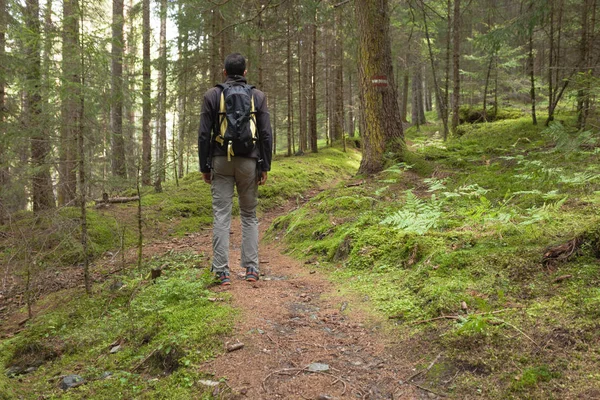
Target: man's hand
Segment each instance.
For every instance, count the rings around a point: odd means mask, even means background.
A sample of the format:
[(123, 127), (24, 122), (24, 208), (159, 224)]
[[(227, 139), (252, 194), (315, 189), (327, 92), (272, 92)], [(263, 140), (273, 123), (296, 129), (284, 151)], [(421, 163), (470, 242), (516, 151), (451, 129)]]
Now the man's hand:
[(202, 173), (203, 179), (205, 183), (210, 184), (211, 184), (212, 181), (211, 172), (206, 172), (208, 173)]
[(264, 185), (266, 183), (267, 179), (267, 173), (266, 171), (262, 171), (260, 179), (258, 183), (260, 185)]

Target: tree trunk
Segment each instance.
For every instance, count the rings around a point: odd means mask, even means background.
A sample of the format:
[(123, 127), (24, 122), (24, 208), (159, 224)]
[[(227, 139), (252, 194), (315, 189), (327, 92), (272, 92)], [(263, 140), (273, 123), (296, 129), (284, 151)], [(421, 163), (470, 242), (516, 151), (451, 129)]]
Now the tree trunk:
[(25, 27), (29, 36), (25, 42), (26, 67), (25, 82), (26, 86), (24, 116), (24, 122), (25, 128), (31, 139), (31, 163), (34, 169), (32, 180), (32, 193), (33, 211), (37, 212), (54, 208), (55, 203), (50, 172), (50, 161), (51, 147), (49, 139), (49, 133), (44, 131), (44, 125), (41, 120), (42, 108), (41, 85), (40, 35), (39, 0), (26, 0), (26, 5), (24, 12)]
[(335, 26), (334, 33), (335, 37), (334, 44), (334, 49), (335, 59), (333, 69), (333, 80), (335, 83), (335, 100), (332, 115), (333, 113), (333, 139), (337, 141), (343, 139), (344, 129), (344, 113), (343, 68), (343, 39), (341, 15), (342, 8), (338, 8), (335, 12)]
[(61, 114), (60, 149), (58, 202), (59, 206), (72, 204), (76, 197), (77, 175), (76, 177), (77, 143), (79, 125), (80, 105), (80, 83), (79, 70), (80, 66), (79, 31), (79, 12), (78, 0), (63, 0), (63, 9), (62, 58), (63, 86), (61, 103)]
[(124, 97), (124, 114), (126, 117), (126, 123), (124, 127), (124, 140), (126, 159), (127, 176), (132, 177), (136, 176), (137, 172), (137, 144), (135, 139), (136, 125), (136, 92), (137, 94), (136, 81), (137, 49), (137, 37), (135, 33), (135, 16), (133, 12), (134, 8), (134, 0), (129, 0), (128, 8), (127, 29), (127, 46), (124, 58), (124, 88), (125, 92)]
[[(9, 175), (8, 162), (6, 154), (6, 148), (4, 144), (6, 132), (5, 117), (5, 88), (6, 82), (4, 74), (0, 74), (0, 225), (4, 225), (7, 214), (7, 205), (5, 201), (6, 195), (6, 190), (9, 184)], [(5, 0), (0, 0), (0, 65), (6, 65), (5, 59), (6, 51), (6, 38), (5, 34), (6, 30), (6, 18), (7, 12)]]
[(452, 0), (447, 0), (447, 24), (446, 47), (445, 73), (444, 92), (444, 97), (443, 99), (445, 112), (444, 119), (445, 120), (444, 127), (445, 125), (443, 140), (446, 141), (449, 133), (449, 128), (448, 130), (449, 123), (450, 109), (449, 94), (450, 72), (450, 52), (452, 32)]
[(354, 93), (353, 86), (352, 73), (348, 72), (348, 126), (347, 124), (348, 129), (349, 137), (354, 138), (355, 136), (355, 126)]
[(582, 8), (581, 23), (580, 59), (581, 68), (580, 69), (580, 74), (583, 80), (577, 93), (577, 113), (578, 117), (577, 124), (579, 129), (582, 130), (585, 128), (587, 120), (586, 99), (588, 99), (589, 95), (587, 88), (590, 77), (588, 73), (590, 71), (588, 63), (588, 55), (589, 21), (589, 12), (593, 6), (590, 0), (583, 0)]
[[(375, 0), (371, 1), (359, 1), (355, 3), (359, 42), (359, 72), (361, 88), (361, 97), (365, 120), (365, 131), (362, 140), (363, 156), (358, 173), (372, 174), (381, 171), (383, 167), (383, 155), (386, 142), (392, 144), (391, 150), (399, 154), (404, 149), (402, 126), (395, 88), (391, 56), (391, 47), (389, 33), (390, 24), (388, 0)], [(387, 80), (387, 86), (374, 86), (375, 84), (382, 85), (381, 80)]]
[[(533, 41), (533, 34), (535, 26), (531, 16), (530, 20), (528, 32), (528, 63), (530, 82), (530, 96), (532, 104), (531, 109), (532, 121), (533, 125), (537, 125), (536, 106), (535, 78), (534, 62)], [(529, 6), (530, 13), (533, 9), (533, 1), (530, 1)]]
[(303, 154), (306, 150), (305, 141), (307, 129), (306, 106), (305, 86), (304, 73), (303, 73), (306, 68), (306, 64), (303, 60), (303, 46), (304, 38), (298, 31), (297, 43), (298, 65), (298, 102), (299, 110), (298, 121), (299, 133), (298, 150), (299, 154)]
[(490, 58), (488, 65), (486, 77), (484, 86), (483, 101), (483, 108), (482, 112), (483, 116), (483, 121), (487, 123), (487, 97), (489, 85), (489, 83), (492, 67), (494, 60), (494, 56), (493, 54)]
[(286, 21), (287, 23), (287, 30), (286, 51), (287, 59), (286, 63), (287, 67), (287, 155), (290, 156), (293, 154), (292, 149), (292, 142), (293, 130), (292, 121), (293, 117), (292, 74), (291, 64), (292, 64), (291, 42), (290, 19), (290, 14), (292, 11), (292, 5), (290, 2), (288, 5)]
[[(84, 127), (84, 121), (85, 99), (84, 93), (81, 89), (79, 92), (78, 122), (77, 137), (76, 136), (77, 144), (78, 170), (77, 176), (79, 191), (79, 204), (81, 212), (80, 218), (81, 228), (81, 240), (83, 255), (83, 260), (84, 282), (87, 294), (91, 296), (91, 281), (89, 271), (89, 258), (88, 243), (86, 198), (87, 200), (86, 181), (86, 172), (85, 168), (86, 164)], [(84, 45), (82, 33), (81, 40), (78, 44), (80, 69), (80, 80), (81, 88), (85, 87), (85, 61), (83, 49)], [(78, 8), (80, 19), (80, 27), (83, 27), (84, 17), (83, 4), (80, 11)], [(79, 0), (75, 0), (77, 4)]]
[(408, 65), (405, 65), (403, 76), (402, 90), (401, 99), (401, 111), (400, 111), (402, 122), (408, 122), (407, 116), (408, 110), (408, 106), (409, 86), (410, 84), (409, 75), (410, 77)]
[(143, 0), (143, 58), (142, 73), (143, 77), (142, 90), (142, 184), (146, 186), (151, 186), (151, 180), (152, 146), (152, 141), (150, 128), (151, 114), (151, 76), (150, 43), (150, 0)]
[(317, 76), (316, 72), (317, 62), (317, 22), (318, 16), (317, 11), (315, 8), (314, 22), (312, 25), (312, 45), (311, 68), (311, 87), (310, 110), (310, 138), (311, 150), (314, 154), (318, 152), (318, 146), (317, 142), (318, 138), (317, 131), (317, 93), (316, 82)]
[(111, 170), (113, 176), (126, 177), (125, 152), (123, 133), (123, 44), (124, 42), (123, 29), (124, 20), (123, 15), (123, 0), (113, 0), (112, 42), (111, 53), (112, 60), (111, 89), (111, 146), (112, 150), (111, 159)]
[(167, 150), (166, 127), (166, 102), (167, 78), (166, 74), (167, 66), (167, 58), (166, 53), (167, 49), (166, 36), (167, 0), (160, 0), (160, 30), (159, 49), (158, 72), (157, 121), (156, 133), (157, 141), (157, 158), (156, 167), (157, 173), (155, 178), (154, 187), (156, 192), (162, 192), (162, 183), (165, 182), (166, 174), (166, 158)]
[(453, 84), (454, 82), (453, 91), (453, 111), (451, 128), (453, 133), (455, 133), (459, 123), (460, 93), (460, 0), (454, 0), (453, 33)]
[(183, 37), (183, 43), (179, 46), (183, 47), (180, 53), (180, 60), (184, 60), (181, 63), (182, 68), (179, 79), (180, 85), (180, 91), (178, 99), (178, 130), (177, 161), (179, 177), (181, 179), (184, 175), (184, 169), (183, 156), (185, 151), (186, 135), (187, 114), (188, 64), (188, 32), (186, 29), (183, 35), (178, 35)]

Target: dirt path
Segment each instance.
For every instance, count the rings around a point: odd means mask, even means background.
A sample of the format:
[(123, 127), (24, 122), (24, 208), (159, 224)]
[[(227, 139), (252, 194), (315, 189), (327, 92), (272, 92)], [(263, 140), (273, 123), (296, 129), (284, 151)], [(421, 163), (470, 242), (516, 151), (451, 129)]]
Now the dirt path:
[[(399, 344), (395, 344), (380, 331), (381, 323), (368, 318), (358, 310), (358, 303), (365, 300), (342, 298), (338, 295), (336, 287), (312, 265), (306, 265), (283, 254), (278, 243), (261, 243), (260, 256), (262, 278), (255, 285), (244, 281), (239, 263), (241, 238), (239, 218), (232, 225), (231, 253), (232, 267), (232, 284), (228, 289), (216, 288), (216, 292), (226, 291), (232, 294), (232, 305), (239, 309), (241, 314), (231, 337), (226, 339), (223, 349), (238, 342), (245, 344), (241, 350), (225, 352), (202, 367), (203, 371), (213, 375), (214, 379), (225, 378), (233, 394), (224, 395), (225, 398), (255, 399), (404, 399), (437, 398), (432, 394), (418, 391), (414, 386), (402, 384), (401, 380), (413, 375), (412, 365), (403, 356), (403, 350)], [(274, 218), (290, 210), (278, 209), (263, 217), (260, 224), (261, 238)], [(210, 233), (199, 236), (201, 249), (210, 254)], [(308, 366), (315, 363), (326, 364), (329, 370), (321, 372), (308, 372)]]

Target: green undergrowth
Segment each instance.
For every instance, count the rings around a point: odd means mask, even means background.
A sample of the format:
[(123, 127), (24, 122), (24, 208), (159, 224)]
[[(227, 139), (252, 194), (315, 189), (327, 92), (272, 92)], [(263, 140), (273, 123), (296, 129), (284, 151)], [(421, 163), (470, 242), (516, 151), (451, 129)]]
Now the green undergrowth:
[[(154, 281), (134, 271), (94, 287), (94, 294), (88, 297), (79, 289), (57, 293), (42, 300), (41, 308), (48, 307), (48, 311), (28, 322), (24, 331), (14, 337), (0, 342), (0, 363), (4, 372), (0, 381), (0, 398), (47, 399), (57, 398), (68, 399), (91, 398), (95, 399), (136, 398), (158, 399), (201, 398), (205, 389), (196, 382), (203, 377), (198, 371), (201, 363), (222, 350), (220, 337), (231, 331), (234, 312), (227, 302), (227, 294), (219, 294), (225, 301), (210, 301), (216, 295), (207, 289), (212, 283), (213, 279), (207, 268), (207, 260), (200, 254), (169, 252), (159, 258), (155, 258), (144, 265), (144, 271), (161, 267), (162, 275)], [(72, 374), (82, 376), (86, 384), (64, 391), (59, 388), (61, 377)], [(28, 368), (34, 368), (33, 372), (22, 374)]]
[[(269, 173), (267, 184), (259, 188), (259, 213), (283, 204), (290, 199), (299, 198), (309, 190), (323, 186), (332, 181), (346, 178), (356, 171), (361, 155), (352, 149), (345, 153), (337, 148), (320, 149), (318, 154), (308, 153), (302, 156), (290, 157), (276, 156), (272, 163), (272, 169)], [(164, 227), (167, 221), (169, 228), (167, 234), (182, 235), (191, 231), (196, 231), (202, 226), (212, 224), (212, 215), (210, 186), (204, 183), (200, 173), (191, 173), (179, 181), (179, 187), (172, 183), (166, 184), (163, 193), (149, 193), (143, 196), (143, 203), (150, 226), (155, 226), (157, 231)], [(239, 208), (234, 198), (233, 215), (239, 215)]]
[[(342, 183), (322, 193), (297, 210), (274, 221), (268, 236), (273, 240), (284, 240), (292, 253), (319, 260), (337, 282), (368, 297), (375, 310), (394, 321), (397, 334), (422, 340), (431, 350), (431, 358), (417, 368), (426, 368), (439, 350), (444, 355), (441, 362), (418, 380), (458, 398), (483, 397), (497, 399), (513, 398), (554, 399), (588, 395), (600, 385), (600, 375), (595, 372), (600, 352), (600, 332), (598, 324), (600, 301), (600, 217), (597, 212), (600, 201), (599, 137), (597, 132), (575, 132), (557, 123), (547, 128), (533, 126), (527, 118), (463, 126), (463, 136), (443, 142), (439, 139), (440, 126), (425, 126), (407, 133), (413, 152), (401, 162), (357, 186)], [(559, 245), (564, 245), (557, 258), (544, 260), (544, 254)]]

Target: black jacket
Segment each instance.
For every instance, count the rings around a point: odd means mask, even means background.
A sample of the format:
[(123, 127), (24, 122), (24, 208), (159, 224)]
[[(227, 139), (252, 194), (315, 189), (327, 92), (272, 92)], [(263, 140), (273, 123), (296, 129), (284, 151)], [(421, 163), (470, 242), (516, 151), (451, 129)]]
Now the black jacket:
[[(213, 146), (213, 156), (227, 155), (224, 151), (211, 140), (218, 115), (221, 91), (221, 87), (213, 87), (204, 94), (204, 99), (201, 112), (200, 123), (198, 138), (198, 148), (200, 167), (200, 171), (204, 173), (210, 172), (211, 167), (209, 164), (210, 146)], [(265, 93), (255, 88), (253, 91), (256, 113), (257, 127), (259, 138), (259, 144), (255, 150), (246, 157), (249, 157), (258, 159), (262, 156), (263, 161), (260, 168), (264, 171), (270, 171), (270, 167), (272, 158), (272, 131)], [(246, 78), (237, 76), (227, 78), (226, 82), (233, 82), (246, 83)], [(262, 153), (259, 151), (258, 146), (262, 146)]]

